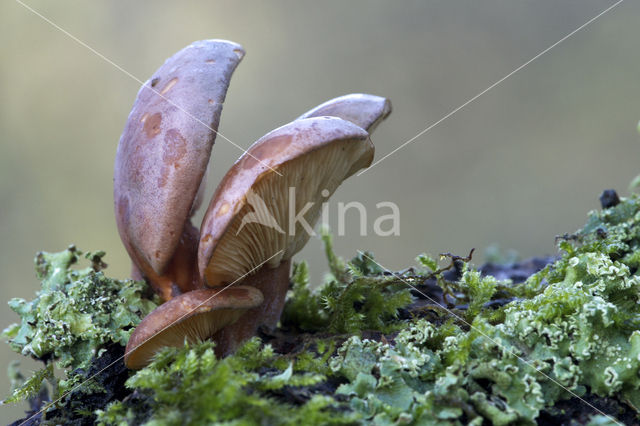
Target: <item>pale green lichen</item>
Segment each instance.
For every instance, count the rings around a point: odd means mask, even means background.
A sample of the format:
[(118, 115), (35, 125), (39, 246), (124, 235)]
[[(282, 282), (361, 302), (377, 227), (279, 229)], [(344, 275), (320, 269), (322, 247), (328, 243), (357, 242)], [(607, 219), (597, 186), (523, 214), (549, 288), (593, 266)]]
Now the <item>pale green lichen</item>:
[[(637, 273), (640, 244), (640, 199), (634, 197), (602, 212), (592, 212), (585, 229), (560, 244), (565, 253), (562, 259), (532, 277), (522, 287), (530, 293), (545, 279), (548, 284), (528, 299), (516, 301), (500, 309), (501, 323), (491, 324), (496, 312), (479, 309), (480, 302), (492, 294), (496, 283), (482, 279), (474, 271), (466, 271), (456, 289), (469, 288), (471, 326), (453, 318), (446, 326), (437, 327), (424, 320), (418, 320), (397, 336), (393, 345), (352, 338), (340, 348), (338, 356), (332, 360), (332, 369), (350, 380), (338, 390), (352, 397), (352, 408), (365, 414), (367, 419), (380, 424), (405, 418), (417, 422), (464, 421), (486, 418), (495, 424), (532, 423), (542, 410), (558, 400), (591, 393), (607, 397), (617, 396), (639, 411), (640, 404), (640, 277)], [(514, 288), (514, 294), (521, 293), (523, 289)]]
[[(156, 302), (142, 297), (147, 285), (143, 282), (107, 278), (101, 270), (106, 266), (102, 261), (105, 252), (92, 252), (84, 254), (91, 264), (83, 269), (73, 269), (83, 254), (73, 246), (59, 253), (39, 253), (35, 260), (37, 277), (41, 282), (41, 289), (34, 300), (12, 299), (9, 303), (10, 308), (20, 316), (21, 322), (8, 327), (3, 333), (12, 349), (24, 355), (50, 363), (56, 359), (59, 367), (71, 370), (87, 367), (92, 359), (99, 355), (110, 342), (125, 346), (130, 334), (139, 321), (156, 306)], [(14, 392), (9, 402), (27, 397), (39, 390), (39, 385), (45, 377), (51, 381), (53, 375), (39, 372)], [(61, 391), (73, 383), (63, 381)], [(49, 365), (42, 371), (48, 371)]]

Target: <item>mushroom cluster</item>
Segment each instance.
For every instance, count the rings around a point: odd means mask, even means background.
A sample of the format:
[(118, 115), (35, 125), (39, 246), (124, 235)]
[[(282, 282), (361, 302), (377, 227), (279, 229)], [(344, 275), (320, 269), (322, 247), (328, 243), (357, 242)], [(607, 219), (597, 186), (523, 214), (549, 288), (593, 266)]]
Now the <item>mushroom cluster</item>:
[(218, 355), (223, 356), (233, 351), (241, 342), (255, 334), (259, 327), (275, 327), (280, 317), (289, 285), (290, 260), (307, 242), (320, 213), (321, 205), (347, 177), (371, 164), (375, 150), (368, 135), (392, 111), (389, 101), (381, 97), (363, 94), (352, 94), (333, 99), (309, 111), (290, 123), (268, 133), (252, 145), (229, 170), (214, 193), (199, 230), (192, 224), (191, 217), (202, 202), (209, 160), (230, 78), (245, 53), (240, 45), (225, 40), (207, 40), (193, 43), (169, 58), (140, 89), (120, 140), (115, 160), (114, 183), (115, 214), (119, 233), (132, 262), (132, 277), (147, 281), (164, 302), (141, 322), (132, 334), (125, 352), (125, 364), (130, 368), (143, 368), (160, 348), (209, 339), (215, 340)]

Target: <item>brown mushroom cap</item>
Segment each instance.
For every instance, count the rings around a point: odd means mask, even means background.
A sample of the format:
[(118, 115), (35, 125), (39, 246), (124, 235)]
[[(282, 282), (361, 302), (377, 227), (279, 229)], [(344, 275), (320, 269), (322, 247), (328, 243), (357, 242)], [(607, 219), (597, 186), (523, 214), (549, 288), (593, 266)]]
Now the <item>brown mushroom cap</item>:
[(372, 133), (380, 122), (384, 120), (392, 111), (391, 103), (388, 99), (378, 96), (367, 94), (348, 94), (330, 100), (310, 110), (297, 119), (300, 119), (323, 116), (331, 116), (338, 117), (351, 122)]
[(245, 53), (240, 45), (225, 40), (206, 40), (193, 43), (169, 58), (140, 89), (120, 140), (116, 156), (114, 178), (114, 200), (118, 228), (125, 247), (138, 267), (147, 275), (149, 268), (161, 275), (173, 256), (189, 218), (209, 160), (230, 78)]
[[(272, 131), (253, 144), (228, 172), (218, 187), (203, 220), (198, 255), (199, 272), (206, 280), (206, 285), (213, 287), (232, 282), (268, 260), (266, 267), (276, 268), (283, 260), (288, 260), (306, 244), (310, 235), (298, 222), (291, 234), (289, 212), (290, 188), (295, 188), (295, 216), (309, 203), (313, 203), (303, 216), (312, 228), (318, 218), (322, 204), (348, 176), (372, 163), (374, 148), (366, 131), (351, 122), (336, 117), (322, 117), (298, 120)], [(262, 225), (270, 217), (274, 219), (277, 226)], [(246, 221), (248, 217), (262, 217), (261, 223)]]
[(259, 305), (263, 302), (263, 294), (254, 287), (246, 286), (234, 286), (222, 290), (216, 289), (195, 290), (176, 297), (161, 305), (144, 318), (131, 335), (126, 347), (124, 361), (127, 368), (138, 369), (147, 365), (158, 351), (165, 347), (181, 347), (185, 342), (194, 343), (208, 339), (224, 327), (237, 321), (246, 311)]

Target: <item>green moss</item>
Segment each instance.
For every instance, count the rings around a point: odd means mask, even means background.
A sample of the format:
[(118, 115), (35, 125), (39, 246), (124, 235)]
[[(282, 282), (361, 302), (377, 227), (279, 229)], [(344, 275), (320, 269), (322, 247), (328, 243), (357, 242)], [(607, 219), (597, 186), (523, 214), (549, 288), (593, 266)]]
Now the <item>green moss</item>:
[[(158, 425), (209, 424), (216, 423), (285, 425), (290, 424), (353, 424), (358, 414), (340, 410), (340, 404), (331, 397), (317, 394), (302, 404), (294, 405), (279, 401), (279, 395), (287, 389), (313, 386), (323, 381), (325, 377), (311, 373), (295, 374), (291, 364), (282, 371), (273, 367), (275, 355), (270, 346), (264, 346), (255, 338), (242, 347), (236, 355), (220, 360), (216, 359), (213, 349), (214, 343), (208, 342), (179, 349), (167, 349), (158, 354), (151, 364), (131, 377), (126, 386), (137, 391), (146, 398), (144, 404), (133, 405), (121, 402), (114, 403), (98, 413), (98, 423), (107, 425), (131, 422)], [(141, 405), (146, 411), (140, 411)]]
[(283, 323), (307, 332), (323, 331), (334, 334), (355, 333), (365, 330), (375, 330), (387, 332), (397, 328), (400, 324), (396, 320), (398, 310), (408, 305), (411, 301), (410, 289), (395, 277), (383, 275), (383, 270), (373, 259), (371, 253), (362, 253), (347, 263), (335, 255), (332, 248), (331, 237), (325, 229), (322, 236), (331, 273), (327, 275), (325, 282), (317, 291), (312, 291), (310, 287), (308, 269), (306, 262), (295, 265), (292, 278), (293, 287), (282, 317)]

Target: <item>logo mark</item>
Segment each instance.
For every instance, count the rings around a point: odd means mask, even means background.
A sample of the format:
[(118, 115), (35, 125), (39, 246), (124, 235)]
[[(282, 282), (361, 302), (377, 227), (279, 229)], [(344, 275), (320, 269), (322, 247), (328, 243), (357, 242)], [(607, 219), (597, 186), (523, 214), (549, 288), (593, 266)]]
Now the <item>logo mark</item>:
[(276, 220), (270, 212), (266, 204), (262, 198), (252, 190), (250, 189), (247, 194), (247, 203), (255, 210), (246, 214), (242, 219), (241, 225), (236, 233), (237, 236), (246, 224), (256, 223), (273, 229), (282, 234), (286, 234), (279, 225)]

